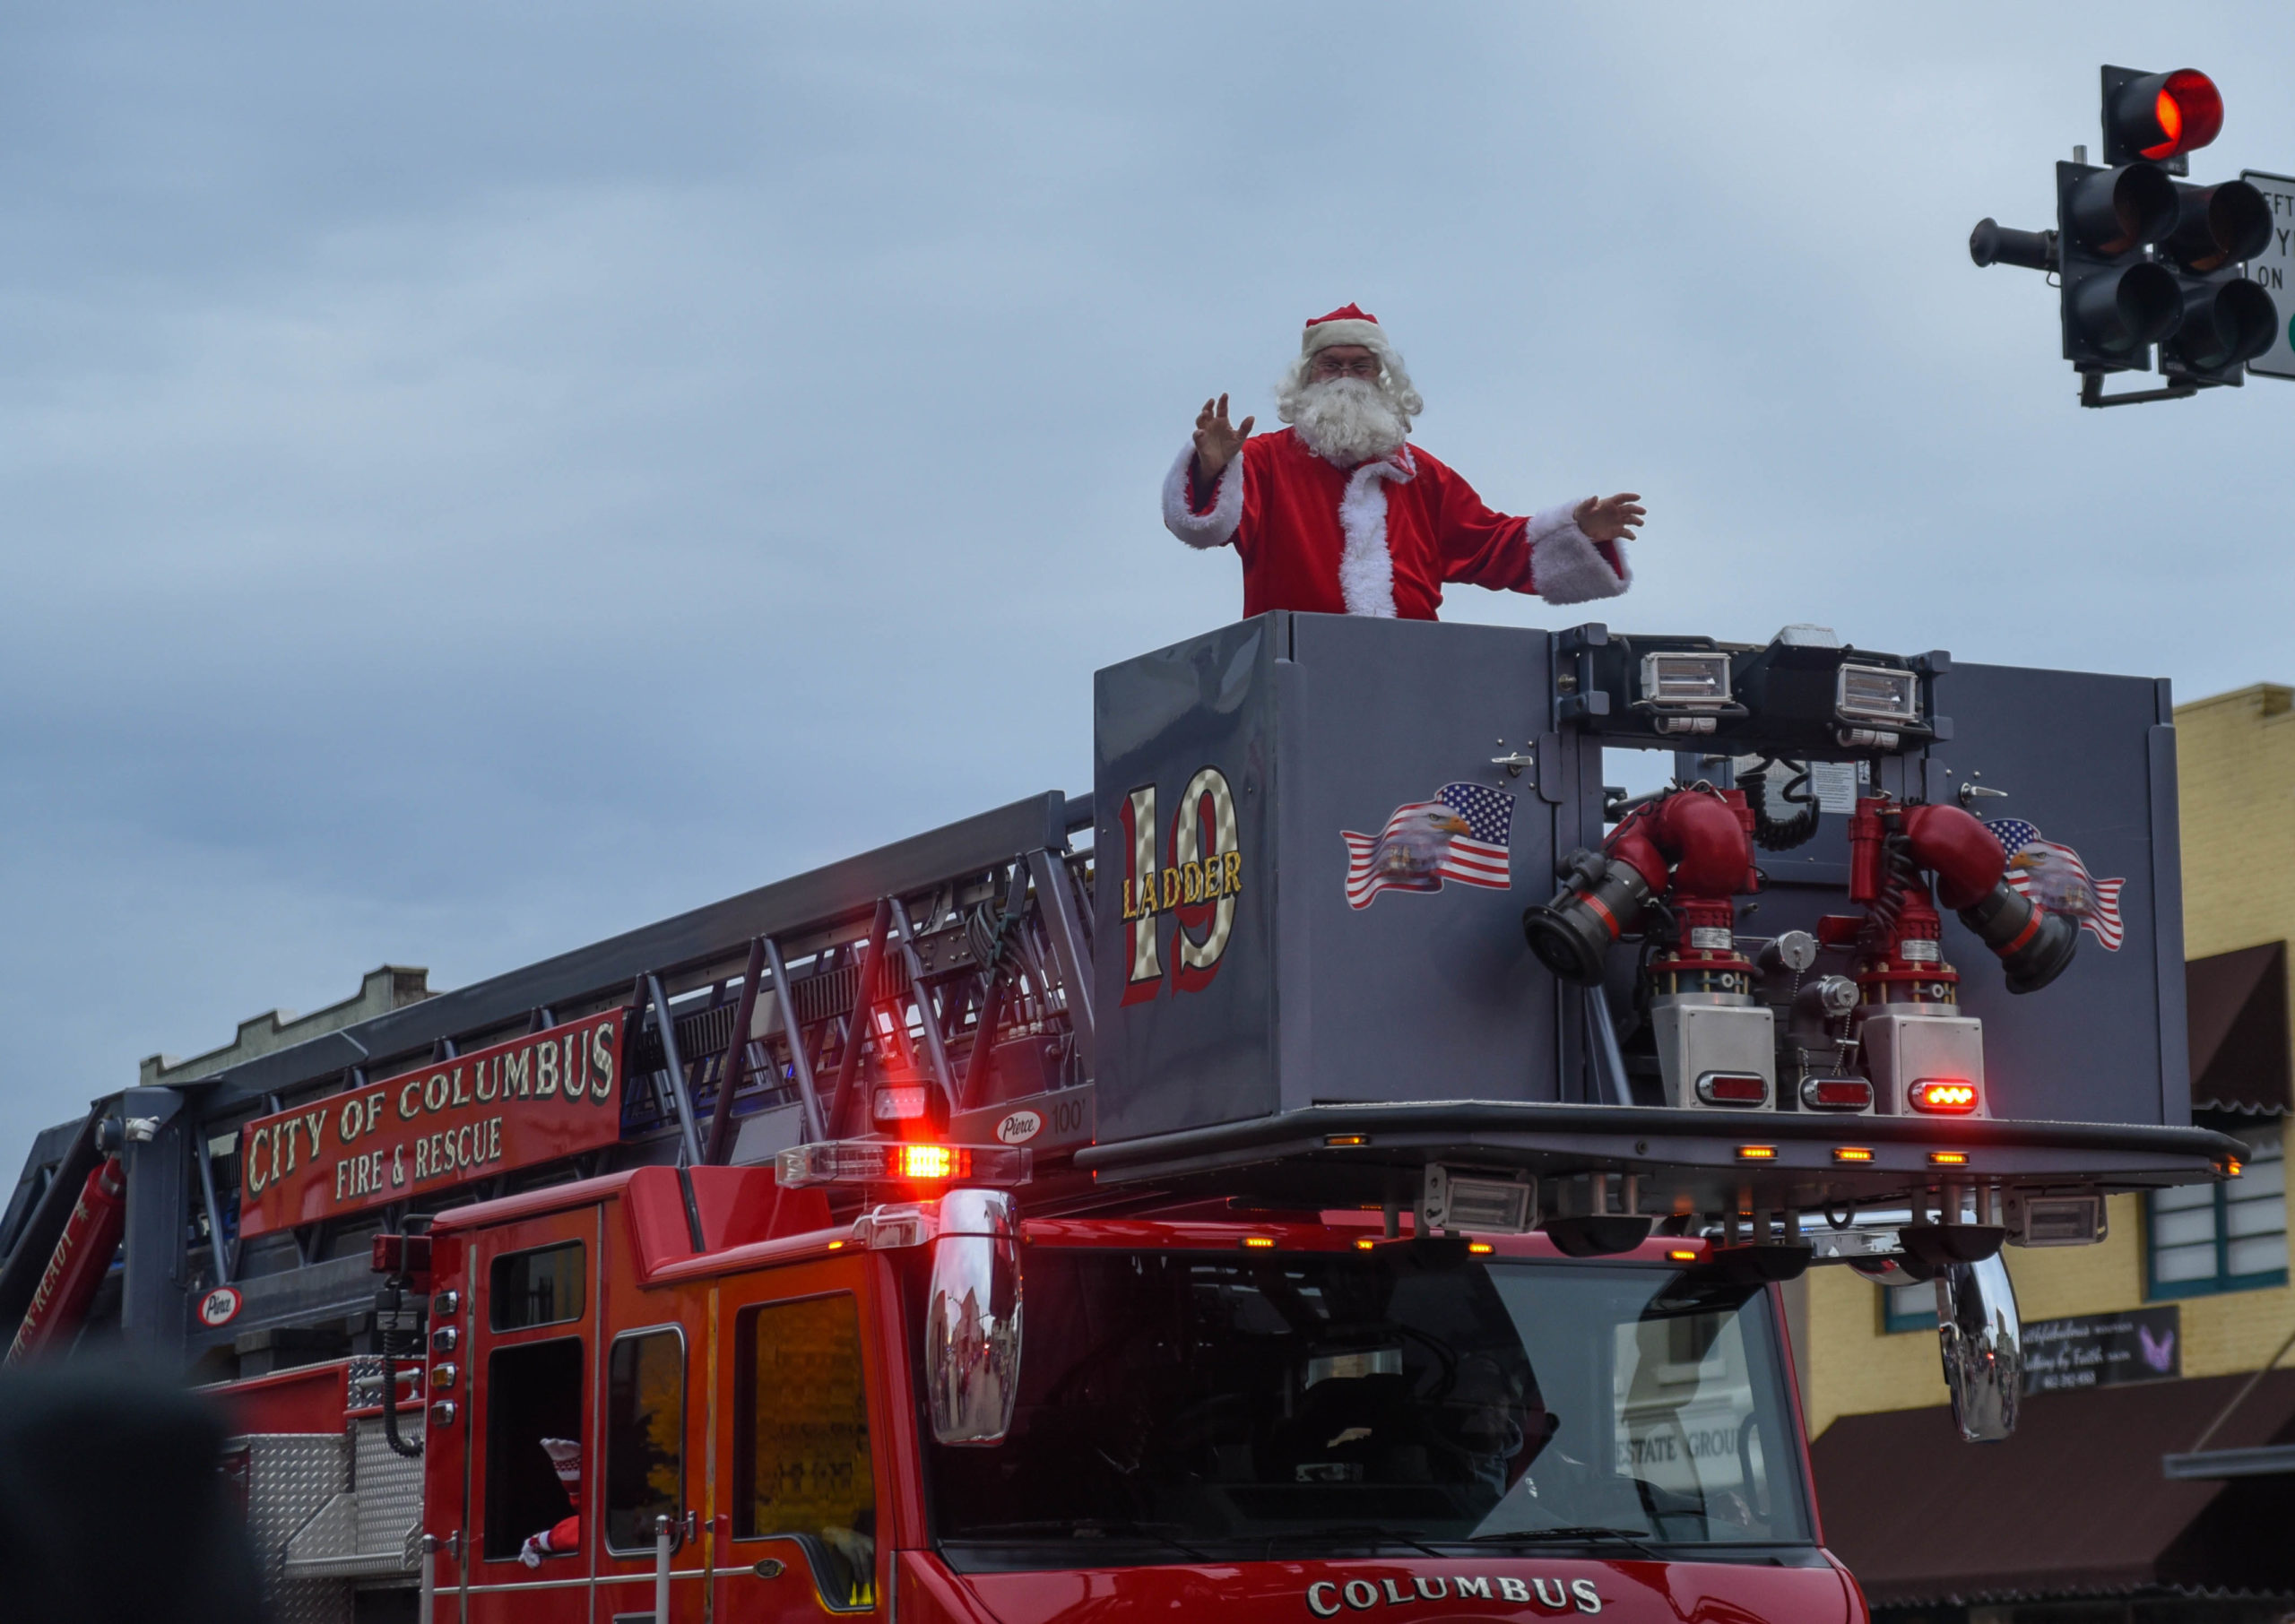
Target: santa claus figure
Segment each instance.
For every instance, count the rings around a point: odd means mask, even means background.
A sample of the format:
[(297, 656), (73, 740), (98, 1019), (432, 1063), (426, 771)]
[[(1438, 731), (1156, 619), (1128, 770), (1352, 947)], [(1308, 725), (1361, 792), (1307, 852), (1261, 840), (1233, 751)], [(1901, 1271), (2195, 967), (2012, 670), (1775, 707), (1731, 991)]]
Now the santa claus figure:
[(1234, 544), (1243, 559), (1245, 617), (1278, 609), (1434, 620), (1450, 581), (1537, 594), (1557, 605), (1618, 596), (1632, 581), (1622, 549), (1645, 516), (1634, 493), (1586, 499), (1524, 518), (1493, 512), (1459, 474), (1407, 439), (1423, 402), (1376, 318), (1350, 304), (1305, 324), (1300, 354), (1277, 389), (1277, 410), (1289, 428), (1253, 438), (1253, 418), (1231, 425), (1226, 395), (1207, 402), (1163, 489), (1165, 525), (1197, 549)]

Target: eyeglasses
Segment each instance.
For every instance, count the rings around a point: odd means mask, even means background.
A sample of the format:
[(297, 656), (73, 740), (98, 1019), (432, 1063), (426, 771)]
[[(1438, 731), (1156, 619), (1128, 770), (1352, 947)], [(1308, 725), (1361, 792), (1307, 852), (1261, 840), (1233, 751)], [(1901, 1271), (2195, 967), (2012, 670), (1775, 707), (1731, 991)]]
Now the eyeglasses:
[(1376, 380), (1381, 369), (1378, 358), (1369, 357), (1351, 361), (1340, 360), (1325, 356), (1318, 356), (1312, 365), (1313, 375), (1319, 378), (1353, 377), (1366, 380)]

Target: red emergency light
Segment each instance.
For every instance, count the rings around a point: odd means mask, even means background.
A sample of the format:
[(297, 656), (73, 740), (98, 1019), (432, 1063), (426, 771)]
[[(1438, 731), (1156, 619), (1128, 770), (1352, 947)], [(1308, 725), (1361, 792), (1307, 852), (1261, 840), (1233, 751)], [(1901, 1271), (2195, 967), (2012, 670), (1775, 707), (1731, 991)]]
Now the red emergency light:
[(944, 1145), (927, 1141), (842, 1140), (794, 1146), (781, 1152), (776, 1162), (776, 1179), (784, 1188), (897, 1183), (941, 1185), (951, 1182), (1005, 1188), (1028, 1182), (1032, 1170), (1032, 1154), (1025, 1146)]
[(1965, 1081), (1929, 1079), (1917, 1082), (1909, 1092), (1909, 1101), (1914, 1110), (1933, 1114), (1966, 1115), (1975, 1110), (1979, 1101), (1979, 1091), (1973, 1084)]
[(1803, 1105), (1812, 1110), (1860, 1111), (1869, 1109), (1873, 1103), (1872, 1084), (1865, 1079), (1842, 1077), (1812, 1077), (1804, 1082), (1801, 1093)]
[(417, 1281), (428, 1281), (431, 1269), (431, 1241), (429, 1236), (385, 1232), (374, 1235), (370, 1240), (370, 1266), (375, 1273)]
[(1758, 1107), (1769, 1103), (1769, 1084), (1759, 1074), (1714, 1072), (1700, 1077), (1694, 1086), (1700, 1101), (1709, 1105), (1736, 1107)]

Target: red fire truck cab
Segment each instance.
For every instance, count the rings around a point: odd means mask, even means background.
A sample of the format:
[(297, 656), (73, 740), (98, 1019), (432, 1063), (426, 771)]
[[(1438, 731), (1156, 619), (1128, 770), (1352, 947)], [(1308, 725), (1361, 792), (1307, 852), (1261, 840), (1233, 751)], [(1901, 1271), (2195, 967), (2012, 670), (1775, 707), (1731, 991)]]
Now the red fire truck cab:
[[(1823, 1552), (1775, 1291), (1725, 1276), (1702, 1240), (1658, 1240), (1601, 1260), (1565, 1258), (1542, 1236), (1386, 1236), (1383, 1214), (1151, 1203), (1119, 1214), (1021, 1218), (1005, 1192), (919, 1185), (840, 1225), (819, 1191), (782, 1189), (766, 1168), (689, 1171), (704, 1244), (694, 1249), (679, 1173), (656, 1167), (457, 1209), (436, 1226), (431, 1253), (423, 1610), (434, 1620), (598, 1620), (650, 1615), (665, 1591), (670, 1619), (813, 1619), (827, 1614), (1003, 1624), (1156, 1615), (1199, 1603), (1280, 1620), (1379, 1616), (1861, 1619), (1854, 1585)], [(580, 1527), (563, 1551), (521, 1562), (530, 1539), (575, 1516)], [(569, 1494), (541, 1440), (578, 1440), (581, 1475)]]

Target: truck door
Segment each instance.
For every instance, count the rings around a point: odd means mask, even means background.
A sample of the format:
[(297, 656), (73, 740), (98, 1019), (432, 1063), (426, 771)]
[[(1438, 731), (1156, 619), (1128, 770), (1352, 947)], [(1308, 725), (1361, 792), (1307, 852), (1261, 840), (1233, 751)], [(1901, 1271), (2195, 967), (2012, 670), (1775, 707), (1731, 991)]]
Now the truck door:
[(725, 1617), (818, 1623), (823, 1611), (853, 1619), (881, 1618), (889, 1580), (888, 1553), (879, 1551), (884, 1499), (892, 1486), (876, 1442), (884, 1435), (876, 1401), (883, 1352), (863, 1331), (873, 1324), (865, 1253), (725, 1283), (731, 1346), (720, 1406), (732, 1418), (730, 1458), (719, 1503), (730, 1503), (731, 1538), (723, 1593)]
[[(467, 1321), (472, 1401), (468, 1499), (470, 1559), (464, 1568), (463, 1619), (467, 1624), (585, 1624), (590, 1619), (599, 1432), (593, 1395), (597, 1315), (598, 1209), (594, 1206), (502, 1226), (472, 1236), (469, 1277), (476, 1301)], [(529, 1567), (519, 1559), (531, 1535), (551, 1535), (553, 1551)]]
[[(649, 1302), (619, 1300), (612, 1315), (618, 1327), (605, 1346), (600, 1541), (595, 1547), (599, 1599), (595, 1616), (600, 1624), (637, 1619), (654, 1624), (660, 1517), (669, 1517), (672, 1531), (669, 1618), (657, 1624), (697, 1624), (705, 1618), (703, 1547), (687, 1537), (689, 1338), (674, 1298), (664, 1295)], [(634, 1309), (645, 1322), (630, 1328), (618, 1328)]]

